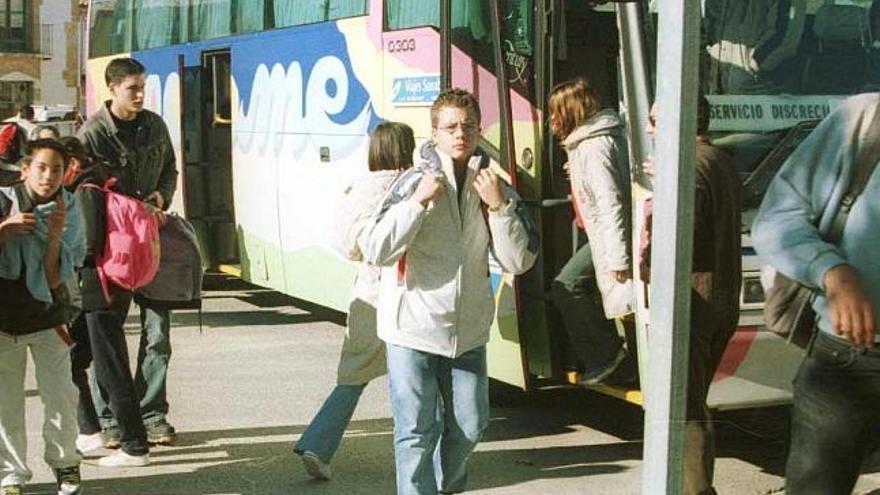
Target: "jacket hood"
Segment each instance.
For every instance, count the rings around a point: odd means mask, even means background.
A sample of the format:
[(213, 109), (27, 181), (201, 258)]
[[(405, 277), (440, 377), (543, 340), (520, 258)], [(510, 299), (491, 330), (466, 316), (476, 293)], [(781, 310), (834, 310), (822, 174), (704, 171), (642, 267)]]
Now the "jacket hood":
[(622, 123), (617, 113), (611, 109), (603, 109), (594, 115), (583, 124), (575, 129), (563, 140), (562, 144), (567, 151), (577, 147), (581, 141), (591, 138), (609, 135), (619, 135), (622, 131)]

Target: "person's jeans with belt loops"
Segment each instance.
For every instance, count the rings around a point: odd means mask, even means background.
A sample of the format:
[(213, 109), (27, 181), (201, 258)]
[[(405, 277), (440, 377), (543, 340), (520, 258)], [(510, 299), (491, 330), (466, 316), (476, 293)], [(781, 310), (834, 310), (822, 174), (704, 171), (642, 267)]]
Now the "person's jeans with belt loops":
[(795, 378), (790, 452), (786, 468), (786, 493), (792, 495), (815, 494), (830, 495), (851, 493), (857, 480), (863, 459), (876, 447), (880, 438), (880, 349), (858, 348), (848, 341), (820, 331), (816, 336)]

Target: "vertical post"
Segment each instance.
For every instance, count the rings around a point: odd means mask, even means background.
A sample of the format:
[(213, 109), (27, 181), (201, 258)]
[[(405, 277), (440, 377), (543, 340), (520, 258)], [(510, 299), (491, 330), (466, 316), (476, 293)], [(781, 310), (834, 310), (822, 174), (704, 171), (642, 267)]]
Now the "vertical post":
[(452, 42), (451, 37), (451, 0), (441, 0), (440, 9), (440, 69), (441, 91), (450, 88), (452, 84), (451, 63), (451, 46)]
[(696, 96), (698, 87), (698, 53), (701, 6), (698, 0), (659, 1), (658, 53), (663, 53), (663, 64), (657, 77), (658, 127), (655, 144), (656, 181), (654, 191), (654, 239), (652, 257), (651, 323), (648, 335), (648, 374), (650, 381), (646, 391), (645, 434), (642, 493), (681, 494), (683, 487), (684, 428), (690, 324), (690, 277), (692, 246), (695, 125)]
[[(649, 65), (646, 59), (641, 10), (645, 7), (640, 3), (623, 3), (616, 6), (618, 29), (620, 40), (620, 66), (623, 107), (620, 111), (630, 130), (628, 142), (631, 163), (638, 163), (644, 159), (650, 147), (644, 123), (648, 117), (650, 88), (648, 69)], [(637, 179), (641, 183), (647, 183), (640, 175)]]

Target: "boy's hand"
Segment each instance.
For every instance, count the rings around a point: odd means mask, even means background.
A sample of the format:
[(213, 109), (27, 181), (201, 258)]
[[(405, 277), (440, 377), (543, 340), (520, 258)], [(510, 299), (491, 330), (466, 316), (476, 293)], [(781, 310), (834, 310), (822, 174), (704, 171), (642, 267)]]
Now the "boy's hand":
[(440, 195), (444, 189), (444, 180), (442, 175), (437, 175), (430, 173), (425, 173), (422, 177), (413, 195), (413, 199), (419, 202), (423, 207), (427, 207), (430, 201), (431, 201)]
[(160, 227), (164, 225), (166, 221), (166, 216), (164, 211), (158, 208), (151, 203), (147, 202), (146, 201), (145, 206), (156, 216), (157, 222)]
[(35, 230), (36, 220), (34, 213), (19, 213), (6, 217), (0, 224), (0, 242), (4, 242), (14, 236), (30, 234)]
[(55, 208), (49, 216), (47, 220), (47, 224), (48, 236), (50, 240), (54, 239), (55, 240), (60, 239), (65, 223), (66, 217), (66, 206), (62, 195), (59, 195), (55, 202), (56, 206)]
[(479, 171), (474, 180), (474, 186), (480, 196), (482, 201), (487, 205), (490, 210), (494, 211), (499, 209), (504, 204), (504, 200), (498, 180), (497, 174), (488, 167)]
[(144, 200), (145, 202), (154, 204), (158, 209), (162, 210), (164, 206), (164, 198), (159, 191), (154, 191), (146, 196)]
[(829, 269), (824, 276), (824, 284), (832, 326), (837, 334), (859, 346), (870, 348), (874, 348), (874, 337), (876, 333), (874, 311), (869, 298), (863, 288), (856, 271), (850, 265), (842, 264)]
[(650, 177), (655, 177), (655, 166), (652, 158), (649, 158), (642, 162), (642, 169), (644, 173)]

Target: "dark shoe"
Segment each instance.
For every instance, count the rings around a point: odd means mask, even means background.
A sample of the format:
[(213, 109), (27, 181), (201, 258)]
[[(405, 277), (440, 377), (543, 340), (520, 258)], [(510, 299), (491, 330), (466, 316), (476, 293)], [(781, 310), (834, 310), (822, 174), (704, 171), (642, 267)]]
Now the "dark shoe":
[(176, 432), (173, 426), (164, 421), (159, 423), (149, 425), (145, 425), (147, 433), (147, 440), (149, 444), (160, 445), (173, 445), (176, 441)]
[(54, 469), (57, 482), (57, 491), (58, 495), (78, 495), (82, 493), (81, 486), (81, 479), (79, 465), (65, 468)]
[(614, 359), (603, 367), (598, 369), (587, 371), (581, 376), (580, 383), (586, 385), (595, 385), (604, 382), (609, 376), (613, 374), (618, 367), (627, 357), (627, 351), (622, 347), (618, 352)]
[(118, 426), (110, 426), (103, 429), (104, 447), (110, 449), (116, 449), (120, 448), (121, 442), (121, 434)]
[(629, 353), (625, 358), (609, 376), (604, 379), (602, 383), (609, 385), (623, 387), (629, 389), (638, 389), (640, 384), (638, 368), (636, 360)]
[(324, 462), (314, 452), (306, 451), (302, 455), (302, 461), (306, 470), (309, 475), (318, 480), (327, 481), (331, 479), (331, 470), (330, 465)]

